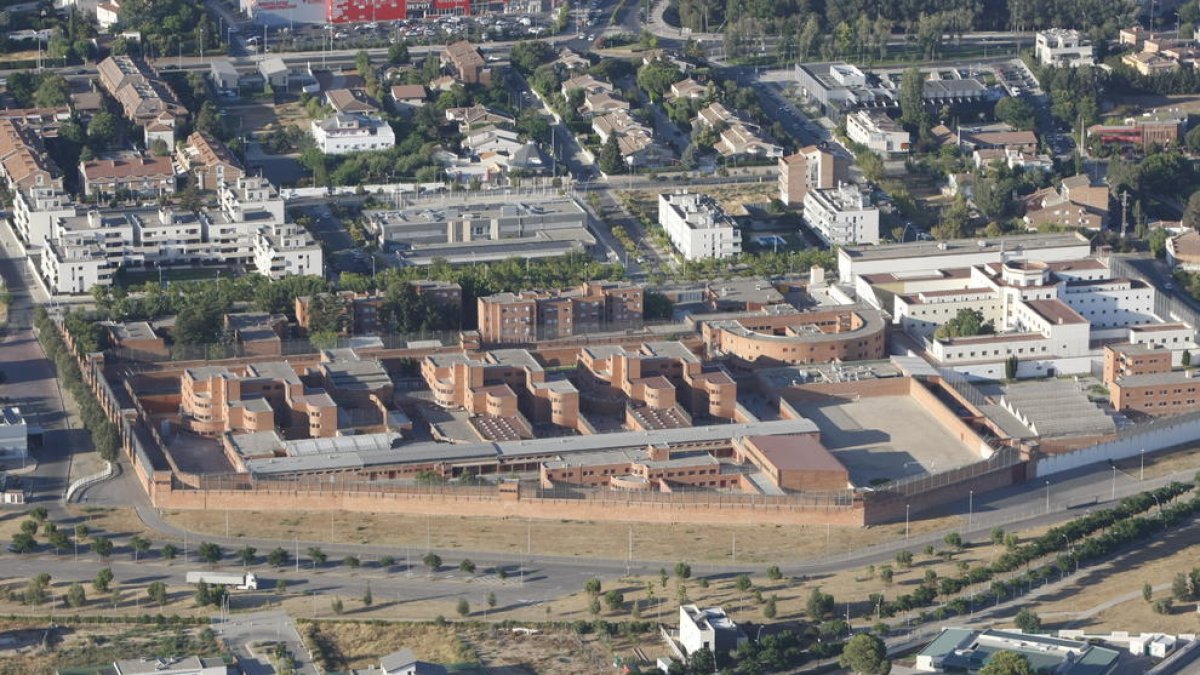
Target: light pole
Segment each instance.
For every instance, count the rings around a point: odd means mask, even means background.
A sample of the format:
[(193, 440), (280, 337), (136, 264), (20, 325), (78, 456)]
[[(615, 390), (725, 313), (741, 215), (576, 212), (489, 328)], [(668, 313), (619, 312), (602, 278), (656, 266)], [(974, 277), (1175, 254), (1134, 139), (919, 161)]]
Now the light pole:
[(1114, 463), (1112, 467), (1111, 495), (1111, 499), (1115, 501), (1116, 491), (1116, 485), (1117, 469)]
[(910, 531), (910, 504), (906, 504), (905, 532), (905, 536), (906, 540), (909, 539)]
[(1140, 458), (1139, 482), (1144, 480), (1144, 458), (1145, 448), (1141, 449), (1139, 454)]
[(969, 509), (968, 524), (968, 528), (971, 528), (973, 523), (973, 490), (969, 490)]
[(1050, 512), (1050, 480), (1045, 481), (1046, 491), (1046, 513), (1049, 514)]

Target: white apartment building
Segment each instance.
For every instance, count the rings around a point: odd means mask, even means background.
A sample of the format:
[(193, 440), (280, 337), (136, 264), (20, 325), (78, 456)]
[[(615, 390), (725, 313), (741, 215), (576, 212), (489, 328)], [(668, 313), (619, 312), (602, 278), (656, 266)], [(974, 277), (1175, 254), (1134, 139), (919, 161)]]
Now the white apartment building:
[(0, 409), (0, 457), (11, 460), (25, 460), (28, 456), (28, 429), (27, 424), (21, 413), (20, 408), (8, 406)]
[(290, 275), (323, 275), (323, 254), (321, 248), (309, 233), (301, 226), (290, 223), (275, 223), (258, 228), (253, 240), (253, 258), (256, 271), (261, 274), (276, 279)]
[(659, 195), (659, 223), (666, 231), (673, 244), (686, 261), (713, 258), (729, 258), (741, 252), (741, 233), (732, 220), (711, 196), (686, 192), (663, 194)]
[(1092, 42), (1077, 30), (1069, 29), (1053, 28), (1036, 33), (1035, 55), (1042, 65), (1061, 67), (1091, 66), (1095, 64)]
[(316, 142), (316, 146), (326, 154), (336, 155), (357, 152), (389, 149), (395, 145), (396, 139), (390, 124), (380, 118), (363, 114), (353, 114), (339, 113), (320, 121), (314, 120), (311, 124), (311, 132)]
[(44, 281), (51, 292), (59, 294), (88, 294), (93, 286), (110, 286), (118, 265), (112, 263), (105, 254), (103, 246), (97, 241), (95, 233), (72, 233), (61, 238), (47, 240), (40, 256), (40, 268)]
[(1050, 263), (1060, 261), (1075, 261), (1087, 258), (1092, 253), (1088, 239), (1077, 232), (1061, 233), (1027, 234), (988, 239), (961, 239), (936, 242), (924, 241), (866, 246), (847, 246), (838, 250), (838, 271), (840, 283), (854, 285), (859, 294), (870, 293), (870, 286), (861, 284), (864, 277), (885, 274), (902, 274), (906, 276), (942, 276), (944, 270), (1018, 259), (1031, 259)]
[(57, 219), (74, 216), (77, 212), (72, 196), (62, 190), (54, 188), (34, 188), (27, 190), (14, 190), (12, 221), (15, 231), (26, 244), (39, 245), (51, 234), (53, 224)]
[(832, 189), (808, 189), (803, 201), (803, 219), (828, 245), (867, 244), (877, 244), (879, 240), (879, 210), (871, 204), (868, 196), (854, 184), (843, 183)]
[(264, 178), (253, 176), (242, 176), (236, 182), (223, 184), (218, 190), (218, 198), (221, 211), (232, 221), (253, 220), (267, 216), (273, 222), (281, 223), (285, 221), (285, 202), (274, 185)]
[(899, 124), (882, 111), (876, 110), (859, 110), (846, 117), (847, 136), (853, 141), (866, 147), (872, 152), (885, 157), (891, 154), (909, 152), (911, 139), (910, 134)]

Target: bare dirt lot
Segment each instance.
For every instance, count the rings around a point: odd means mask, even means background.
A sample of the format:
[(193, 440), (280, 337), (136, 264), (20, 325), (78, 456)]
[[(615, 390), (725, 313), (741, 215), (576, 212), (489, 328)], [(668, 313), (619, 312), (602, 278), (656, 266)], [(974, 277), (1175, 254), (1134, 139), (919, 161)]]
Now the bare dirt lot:
[(835, 401), (798, 406), (799, 412), (820, 427), (823, 444), (836, 455), (850, 471), (852, 481), (857, 485), (869, 485), (873, 481), (899, 478), (943, 471), (973, 462), (980, 459), (947, 431), (935, 418), (906, 396), (884, 396), (848, 402)]

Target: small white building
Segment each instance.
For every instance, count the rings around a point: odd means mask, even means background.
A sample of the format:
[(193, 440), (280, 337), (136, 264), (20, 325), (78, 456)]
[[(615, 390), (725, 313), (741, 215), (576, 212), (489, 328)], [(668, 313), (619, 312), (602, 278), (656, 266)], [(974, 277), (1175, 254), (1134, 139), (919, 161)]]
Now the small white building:
[(687, 656), (706, 648), (715, 655), (727, 653), (736, 649), (747, 641), (747, 637), (738, 625), (730, 619), (721, 607), (698, 608), (695, 604), (680, 605), (679, 618), (679, 641)]
[(255, 267), (259, 274), (275, 279), (292, 275), (306, 275), (323, 276), (323, 254), (321, 248), (309, 233), (302, 226), (291, 223), (275, 223), (261, 227), (255, 235), (253, 257)]
[(803, 219), (828, 245), (877, 244), (880, 238), (880, 211), (870, 203), (869, 197), (856, 185), (849, 183), (841, 183), (837, 187), (828, 189), (813, 189), (806, 192), (803, 202)]
[(847, 136), (853, 141), (866, 147), (871, 151), (884, 157), (896, 153), (905, 153), (910, 150), (911, 135), (899, 124), (882, 111), (874, 110), (860, 110), (846, 117)]
[(11, 460), (19, 460), (24, 461), (28, 456), (28, 428), (19, 407), (4, 407), (0, 412), (0, 458)]
[(659, 195), (659, 223), (664, 228), (673, 244), (686, 261), (714, 258), (729, 258), (741, 252), (741, 233), (733, 221), (711, 196), (683, 191), (678, 193), (665, 193)]
[(314, 120), (311, 125), (311, 131), (317, 146), (326, 154), (334, 155), (376, 150), (384, 150), (394, 147), (396, 141), (394, 132), (387, 122), (377, 117), (361, 114), (349, 114), (339, 113), (320, 121)]
[(1053, 28), (1037, 32), (1036, 39), (1035, 53), (1038, 60), (1042, 65), (1062, 67), (1092, 66), (1095, 62), (1092, 43), (1077, 30), (1069, 29)]
[(95, 11), (97, 23), (100, 32), (104, 33), (108, 33), (112, 27), (119, 22), (120, 3), (115, 0), (107, 0), (96, 5)]

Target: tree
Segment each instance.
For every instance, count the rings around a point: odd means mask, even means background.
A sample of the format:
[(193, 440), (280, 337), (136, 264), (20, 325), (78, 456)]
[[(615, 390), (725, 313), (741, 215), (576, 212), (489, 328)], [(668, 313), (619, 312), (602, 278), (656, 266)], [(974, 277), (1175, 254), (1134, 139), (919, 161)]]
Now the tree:
[(753, 584), (749, 576), (745, 574), (739, 574), (735, 581), (735, 588), (740, 591), (745, 592), (751, 589)]
[(215, 564), (221, 560), (223, 556), (223, 552), (220, 546), (214, 543), (208, 542), (201, 542), (198, 548), (198, 556), (201, 561), (210, 564)]
[(241, 561), (244, 567), (252, 564), (256, 561), (257, 548), (247, 545), (238, 550), (237, 555), (237, 559)]
[(151, 601), (161, 606), (165, 605), (168, 599), (168, 594), (166, 585), (160, 581), (154, 581), (147, 588), (147, 595)]
[(993, 654), (984, 666), (979, 671), (979, 675), (1034, 675), (1034, 672), (1028, 660), (1024, 655), (1009, 651), (1000, 651)]
[(1186, 133), (1185, 138), (1185, 145), (1190, 152), (1200, 152), (1200, 126), (1195, 126)]
[(55, 530), (50, 535), (48, 540), (51, 546), (55, 548), (56, 553), (59, 553), (70, 545), (70, 540), (67, 534), (61, 530)]
[(313, 564), (314, 568), (321, 565), (324, 565), (327, 559), (327, 555), (317, 546), (307, 548), (307, 554)]
[(486, 602), (489, 609), (491, 609), (495, 607), (497, 603), (497, 599), (495, 593), (490, 590), (486, 598)]
[(23, 554), (32, 552), (36, 546), (36, 541), (34, 537), (24, 532), (20, 532), (13, 535), (11, 546), (11, 550), (16, 553)]
[(1026, 608), (1024, 608), (1019, 611), (1014, 620), (1016, 627), (1026, 633), (1037, 633), (1042, 631), (1042, 623), (1040, 618), (1036, 613)]
[(1153, 598), (1153, 586), (1148, 582), (1144, 582), (1142, 589), (1142, 595), (1143, 599), (1147, 602), (1151, 602)]
[(380, 558), (378, 562), (380, 567), (386, 570), (394, 566), (396, 562), (394, 557), (390, 555), (385, 555)]
[(33, 102), (36, 107), (63, 107), (69, 105), (70, 95), (70, 88), (67, 82), (60, 74), (50, 74), (43, 77), (33, 96)]
[(899, 100), (901, 111), (901, 122), (915, 129), (923, 135), (929, 124), (928, 114), (925, 108), (923, 90), (925, 78), (915, 66), (905, 70), (902, 76), (899, 93)]
[(424, 565), (429, 568), (430, 572), (436, 572), (442, 565), (442, 559), (437, 554), (430, 552), (425, 555), (422, 559)]
[(101, 111), (94, 114), (87, 127), (87, 133), (89, 144), (94, 150), (102, 150), (114, 144), (119, 136), (119, 122), (113, 114), (106, 111)]
[(607, 591), (604, 595), (604, 602), (609, 611), (617, 611), (624, 603), (624, 596), (619, 590), (614, 589)]
[(114, 578), (114, 574), (110, 568), (102, 568), (95, 576), (92, 583), (94, 589), (98, 592), (104, 593), (109, 591), (110, 585)]
[(1036, 111), (1025, 99), (1018, 97), (1006, 97), (1001, 99), (995, 104), (994, 114), (997, 119), (1019, 130), (1032, 130), (1036, 124)]
[(618, 140), (615, 133), (610, 133), (608, 138), (602, 146), (600, 152), (598, 163), (600, 170), (609, 175), (624, 173), (626, 168), (620, 149)]
[(998, 527), (994, 527), (990, 533), (990, 538), (993, 545), (999, 545), (1003, 543), (1005, 538), (1005, 529)]
[(589, 602), (588, 608), (591, 615), (596, 616), (601, 612), (601, 604), (599, 598), (593, 597)]
[(460, 598), (457, 603), (456, 608), (456, 612), (462, 617), (467, 617), (470, 613), (470, 605), (468, 601), (464, 598)]
[(38, 582), (36, 579), (31, 579), (27, 584), (26, 588), (23, 593), (23, 600), (25, 604), (39, 606), (45, 603), (47, 599), (46, 585)]
[(993, 322), (989, 320), (985, 321), (981, 311), (974, 309), (965, 308), (959, 310), (955, 316), (937, 329), (934, 335), (940, 339), (944, 339), (994, 334), (995, 330)]
[(895, 555), (895, 559), (898, 565), (903, 568), (911, 567), (913, 560), (913, 555), (911, 551), (904, 550), (896, 553)]
[(1182, 217), (1182, 224), (1186, 227), (1194, 229), (1200, 229), (1200, 191), (1196, 191), (1191, 194), (1188, 199)]
[(1017, 376), (1019, 365), (1019, 358), (1015, 355), (1010, 355), (1005, 361), (1005, 378), (1008, 380), (1014, 380)]
[(276, 582), (275, 587), (275, 593), (278, 595), (285, 595), (287, 591), (287, 584), (286, 579), (281, 578)]
[(344, 604), (340, 597), (335, 596), (331, 602), (331, 608), (335, 615), (341, 615), (344, 610)]
[(273, 567), (281, 567), (287, 564), (290, 557), (288, 552), (279, 546), (268, 553), (267, 558), (267, 563)]
[(86, 603), (86, 595), (84, 587), (80, 583), (75, 583), (70, 586), (66, 595), (66, 600), (68, 605), (73, 608), (82, 608)]
[(691, 577), (692, 571), (690, 565), (684, 562), (677, 562), (674, 568), (674, 574), (677, 579), (687, 579)]
[(105, 559), (109, 557), (113, 550), (114, 546), (111, 540), (103, 537), (93, 537), (91, 541), (91, 549), (100, 557)]
[(894, 572), (892, 567), (888, 565), (884, 565), (880, 570), (880, 578), (887, 586), (892, 584), (894, 577)]
[(38, 506), (31, 510), (28, 515), (39, 523), (45, 523), (48, 518), (48, 512), (46, 508), (42, 506)]
[(963, 549), (963, 541), (961, 535), (956, 532), (951, 532), (944, 537), (944, 543), (956, 549)]
[(368, 583), (363, 596), (362, 599), (364, 606), (368, 607), (372, 606), (373, 602), (373, 595), (369, 583)]
[(403, 41), (398, 41), (390, 46), (388, 52), (388, 59), (390, 64), (398, 64), (407, 63), (411, 60), (407, 43)]
[(689, 655), (688, 662), (688, 672), (700, 674), (703, 673), (712, 673), (716, 671), (716, 662), (715, 655), (707, 645)]
[(810, 593), (806, 603), (806, 613), (811, 621), (815, 621), (832, 612), (834, 607), (834, 596), (824, 593), (818, 587), (813, 589)]
[(599, 595), (602, 589), (601, 580), (595, 577), (591, 577), (585, 582), (584, 591), (590, 596), (595, 597)]
[(661, 60), (655, 60), (650, 63), (642, 66), (639, 70), (636, 78), (638, 86), (653, 101), (659, 101), (674, 83), (682, 79), (682, 73), (679, 68), (669, 61)]
[(356, 556), (352, 555), (349, 555), (344, 558), (344, 564), (349, 567), (353, 569), (359, 568), (361, 564), (361, 560)]
[(886, 646), (880, 638), (869, 633), (861, 633), (851, 638), (845, 645), (840, 660), (842, 666), (856, 673), (871, 675), (885, 675), (890, 672), (891, 663), (887, 656)]
[(21, 522), (20, 527), (21, 532), (33, 536), (37, 534), (39, 528), (39, 524), (36, 520), (28, 519)]
[(1172, 584), (1172, 595), (1174, 599), (1182, 601), (1190, 598), (1191, 592), (1188, 581), (1188, 575), (1181, 572), (1175, 575)]
[(134, 535), (130, 540), (130, 546), (134, 553), (135, 562), (139, 559), (140, 555), (147, 553), (153, 544), (147, 539), (138, 535)]
[(767, 619), (774, 619), (777, 615), (777, 597), (773, 594), (763, 606), (763, 616)]
[(164, 559), (173, 560), (180, 550), (173, 544), (168, 543), (162, 547), (161, 554)]

